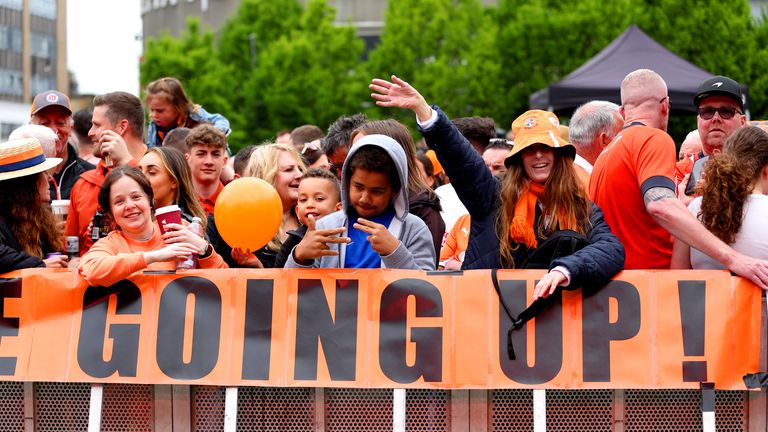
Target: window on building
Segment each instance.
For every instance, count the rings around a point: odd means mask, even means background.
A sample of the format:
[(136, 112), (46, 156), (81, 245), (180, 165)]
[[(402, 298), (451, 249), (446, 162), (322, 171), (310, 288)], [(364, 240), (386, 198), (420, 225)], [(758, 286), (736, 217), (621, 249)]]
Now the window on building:
[(56, 20), (56, 0), (30, 0), (30, 14), (36, 16), (46, 18), (52, 20)]
[(33, 74), (31, 77), (31, 94), (36, 94), (48, 90), (55, 88), (55, 78), (51, 75), (47, 75)]
[(0, 69), (0, 94), (16, 96), (23, 96), (23, 83), (22, 72), (18, 70)]
[(31, 55), (37, 57), (47, 59), (53, 59), (55, 56), (55, 40), (52, 36), (35, 32), (31, 32), (30, 35)]
[(5, 50), (18, 53), (22, 53), (22, 36), (21, 29), (17, 27), (12, 27), (4, 25), (0, 25), (0, 50)]
[(7, 141), (12, 131), (21, 126), (20, 124), (8, 123), (0, 122), (0, 138), (3, 142)]
[(0, 7), (4, 7), (13, 10), (22, 11), (23, 7), (23, 0), (0, 0)]

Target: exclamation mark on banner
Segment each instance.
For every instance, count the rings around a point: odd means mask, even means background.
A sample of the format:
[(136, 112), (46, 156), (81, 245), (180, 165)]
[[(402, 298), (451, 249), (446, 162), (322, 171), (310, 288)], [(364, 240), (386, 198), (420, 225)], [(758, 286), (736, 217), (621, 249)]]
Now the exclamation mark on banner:
[[(706, 285), (704, 281), (678, 281), (679, 299), (681, 316), (684, 356), (689, 357), (703, 357), (705, 353), (705, 337)], [(687, 360), (682, 362), (683, 382), (707, 382), (707, 362), (702, 360)]]

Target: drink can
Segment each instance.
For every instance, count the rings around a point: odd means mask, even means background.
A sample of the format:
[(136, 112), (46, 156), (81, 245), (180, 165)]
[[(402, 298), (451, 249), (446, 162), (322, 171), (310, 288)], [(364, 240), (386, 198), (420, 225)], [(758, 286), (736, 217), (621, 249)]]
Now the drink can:
[(76, 236), (66, 236), (66, 247), (65, 251), (70, 260), (79, 255), (79, 238)]

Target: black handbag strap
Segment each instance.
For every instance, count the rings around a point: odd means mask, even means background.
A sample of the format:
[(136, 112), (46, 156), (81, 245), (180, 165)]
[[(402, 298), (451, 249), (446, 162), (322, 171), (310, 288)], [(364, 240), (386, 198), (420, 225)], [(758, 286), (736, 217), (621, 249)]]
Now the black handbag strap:
[(511, 326), (507, 333), (507, 350), (509, 360), (516, 360), (512, 339), (512, 332), (521, 328), (529, 321), (553, 303), (556, 293), (544, 298), (540, 298), (535, 301), (519, 314), (515, 318), (501, 293), (497, 273), (498, 269), (491, 269), (491, 276), (492, 282), (500, 302), (507, 315), (511, 321)]

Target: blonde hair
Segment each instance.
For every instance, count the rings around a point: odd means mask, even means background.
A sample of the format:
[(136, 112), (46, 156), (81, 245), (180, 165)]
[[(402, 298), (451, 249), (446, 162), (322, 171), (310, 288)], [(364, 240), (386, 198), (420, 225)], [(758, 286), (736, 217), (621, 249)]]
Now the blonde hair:
[[(298, 152), (292, 145), (269, 142), (265, 142), (255, 148), (249, 159), (248, 164), (245, 170), (245, 176), (260, 178), (275, 187), (275, 178), (280, 168), (278, 162), (281, 152), (287, 152), (294, 159), (302, 173), (306, 172), (306, 167), (302, 161), (301, 155)], [(266, 247), (274, 251), (279, 251), (282, 244), (280, 240), (284, 231), (282, 226), (277, 233)], [(292, 216), (296, 213), (291, 211)]]

